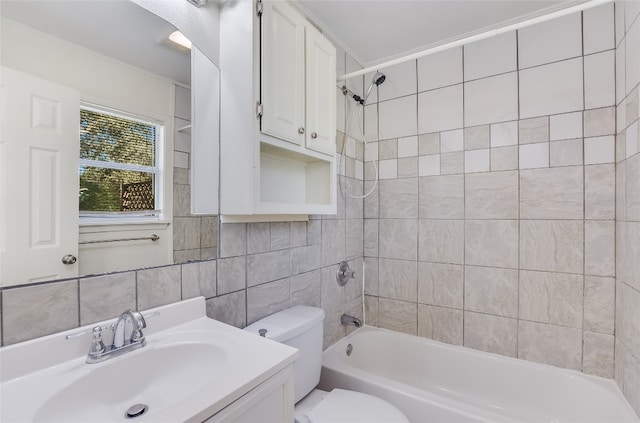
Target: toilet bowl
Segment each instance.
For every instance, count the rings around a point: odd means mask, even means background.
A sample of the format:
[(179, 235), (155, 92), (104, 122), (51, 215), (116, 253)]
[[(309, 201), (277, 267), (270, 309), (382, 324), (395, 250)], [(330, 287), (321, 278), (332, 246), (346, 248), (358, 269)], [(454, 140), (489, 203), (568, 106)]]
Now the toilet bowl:
[(322, 362), (323, 322), (325, 314), (322, 309), (306, 306), (297, 306), (276, 313), (262, 319), (246, 327), (245, 330), (299, 349), (299, 357), (294, 366), (295, 411), (296, 423), (366, 423), (386, 422), (393, 423), (409, 423), (407, 417), (397, 408), (386, 401), (371, 395), (344, 389), (335, 389), (330, 392), (315, 389), (319, 381)]

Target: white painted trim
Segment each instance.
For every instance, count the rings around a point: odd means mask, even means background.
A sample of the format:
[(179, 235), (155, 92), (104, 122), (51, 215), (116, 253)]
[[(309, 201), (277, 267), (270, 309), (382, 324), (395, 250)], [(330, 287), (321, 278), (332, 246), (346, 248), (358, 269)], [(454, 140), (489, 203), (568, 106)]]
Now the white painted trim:
[(342, 81), (367, 74), (368, 73), (378, 71), (388, 67), (423, 57), (466, 44), (497, 36), (504, 33), (524, 28), (533, 25), (551, 20), (577, 12), (582, 11), (608, 3), (614, 0), (591, 0), (586, 2), (517, 23), (511, 24), (470, 36), (411, 54), (376, 65), (343, 75), (338, 77), (338, 81)]

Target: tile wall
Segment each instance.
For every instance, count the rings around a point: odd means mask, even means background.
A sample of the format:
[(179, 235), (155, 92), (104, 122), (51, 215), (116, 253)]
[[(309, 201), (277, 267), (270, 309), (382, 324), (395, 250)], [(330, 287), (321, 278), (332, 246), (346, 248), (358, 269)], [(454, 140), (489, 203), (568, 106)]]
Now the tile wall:
[(616, 316), (615, 379), (636, 412), (640, 415), (640, 260), (640, 179), (639, 110), (640, 56), (640, 2), (616, 2), (616, 83), (617, 115), (616, 176)]
[[(365, 199), (364, 246), (366, 281), (366, 317), (369, 324), (482, 350), (578, 370), (610, 378), (614, 376), (615, 248), (615, 143), (616, 127), (614, 10), (613, 3), (385, 69), (386, 81), (378, 90), (380, 102), (366, 107), (366, 135), (372, 142), (373, 157), (379, 160), (379, 184), (376, 195)], [(376, 173), (369, 156), (365, 156), (365, 190), (372, 185)]]

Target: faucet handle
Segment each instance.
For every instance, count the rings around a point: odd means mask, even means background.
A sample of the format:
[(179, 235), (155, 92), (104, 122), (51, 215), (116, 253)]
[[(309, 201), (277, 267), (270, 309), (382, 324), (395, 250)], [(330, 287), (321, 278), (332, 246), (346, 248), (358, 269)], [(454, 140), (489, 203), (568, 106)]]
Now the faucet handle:
[(88, 355), (91, 356), (96, 356), (105, 352), (106, 348), (102, 340), (102, 326), (97, 326), (93, 328), (92, 333), (93, 337)]
[(143, 316), (140, 312), (136, 311), (132, 311), (131, 314), (133, 317), (133, 329), (132, 334), (130, 338), (131, 342), (135, 342), (139, 341), (144, 338), (144, 333), (143, 335), (142, 329), (146, 328), (146, 322)]

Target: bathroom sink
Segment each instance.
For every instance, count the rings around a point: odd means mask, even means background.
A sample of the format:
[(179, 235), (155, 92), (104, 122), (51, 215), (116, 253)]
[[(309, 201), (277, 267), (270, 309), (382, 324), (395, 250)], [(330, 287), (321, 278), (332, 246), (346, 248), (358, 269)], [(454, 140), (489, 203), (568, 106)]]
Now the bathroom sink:
[[(132, 419), (139, 422), (155, 422), (202, 421), (211, 416), (242, 395), (293, 362), (297, 354), (295, 350), (276, 343), (266, 342), (253, 335), (205, 317), (183, 322), (183, 315), (165, 306), (157, 317), (147, 318), (147, 346), (99, 363), (89, 365), (85, 362), (90, 336), (67, 341), (66, 335), (80, 332), (82, 328), (0, 349), (0, 370), (2, 377), (0, 388), (0, 418), (1, 422), (132, 422), (125, 414), (130, 407), (142, 404), (147, 407), (144, 413)], [(62, 362), (54, 357), (60, 353), (55, 348), (70, 348), (75, 356)], [(34, 359), (35, 369), (26, 369), (24, 362)], [(168, 320), (177, 320), (179, 324), (171, 326)], [(153, 332), (154, 321), (161, 330)], [(55, 350), (53, 359), (46, 351)]]

